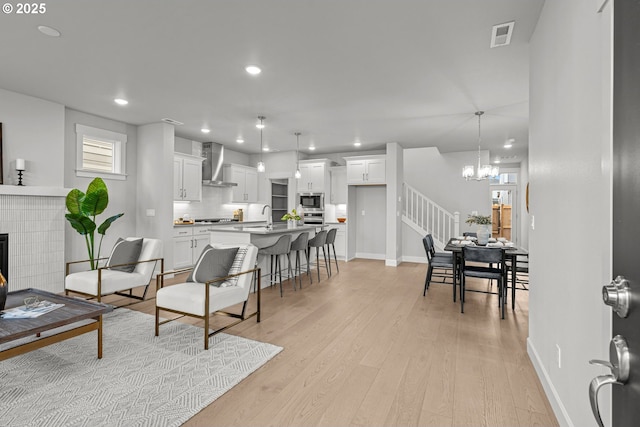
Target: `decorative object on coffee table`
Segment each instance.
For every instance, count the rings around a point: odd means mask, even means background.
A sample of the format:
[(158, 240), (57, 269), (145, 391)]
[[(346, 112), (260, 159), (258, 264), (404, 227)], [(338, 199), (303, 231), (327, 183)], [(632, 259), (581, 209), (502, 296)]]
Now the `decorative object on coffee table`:
[(0, 310), (4, 310), (7, 297), (8, 289), (8, 284), (5, 278), (2, 273), (2, 271), (0, 271)]
[(18, 186), (23, 186), (22, 180), (23, 176), (23, 173), (25, 169), (25, 160), (23, 159), (16, 159), (16, 171), (18, 171)]
[[(109, 201), (108, 192), (105, 182), (100, 178), (95, 178), (88, 186), (86, 194), (77, 189), (71, 190), (66, 197), (66, 206), (69, 213), (65, 215), (66, 218), (77, 232), (85, 237), (91, 268), (94, 271), (98, 266), (98, 262), (102, 240), (111, 224), (125, 213), (120, 213), (107, 218), (98, 228), (95, 222), (96, 216), (102, 213), (106, 208)], [(101, 236), (98, 246), (97, 255), (95, 251), (95, 241), (94, 236), (96, 229)]]

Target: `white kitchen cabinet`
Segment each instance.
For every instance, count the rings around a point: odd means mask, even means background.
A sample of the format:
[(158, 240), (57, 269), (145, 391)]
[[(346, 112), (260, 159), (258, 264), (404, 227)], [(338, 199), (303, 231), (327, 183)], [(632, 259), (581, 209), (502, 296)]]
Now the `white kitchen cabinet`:
[(233, 182), (239, 185), (232, 187), (232, 202), (254, 202), (258, 201), (258, 176), (257, 169), (241, 165), (229, 164), (227, 165), (223, 165), (223, 175), (225, 181)]
[(337, 167), (330, 167), (330, 179), (331, 185), (330, 204), (347, 204), (347, 174), (345, 166), (339, 166)]
[(324, 193), (329, 191), (330, 187), (330, 182), (328, 166), (329, 162), (328, 160), (311, 160), (309, 161), (301, 161), (299, 167), (300, 167), (301, 177), (298, 181), (297, 190), (301, 193), (309, 192), (318, 193)]
[(347, 232), (347, 225), (344, 223), (332, 224), (327, 224), (326, 229), (327, 230), (334, 228), (337, 229), (336, 233), (336, 237), (334, 242), (335, 250), (337, 258), (341, 260), (345, 260), (347, 251), (346, 252)]
[(173, 268), (175, 269), (193, 266), (202, 252), (204, 248), (210, 241), (210, 231), (208, 226), (176, 226), (174, 230), (173, 246), (174, 250), (174, 264)]
[(346, 158), (347, 168), (347, 184), (352, 185), (361, 185), (386, 184), (386, 158), (383, 154), (379, 156), (348, 157)]
[(201, 201), (202, 195), (202, 162), (205, 158), (176, 153), (174, 155), (174, 185), (173, 192), (175, 201)]

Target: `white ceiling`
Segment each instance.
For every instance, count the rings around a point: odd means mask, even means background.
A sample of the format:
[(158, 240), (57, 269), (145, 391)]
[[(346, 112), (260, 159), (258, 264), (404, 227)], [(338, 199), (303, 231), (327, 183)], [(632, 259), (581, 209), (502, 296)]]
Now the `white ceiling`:
[[(492, 156), (514, 156), (507, 163), (519, 162), (527, 152), (529, 42), (544, 0), (118, 0), (57, 0), (46, 3), (46, 13), (39, 15), (1, 14), (0, 19), (1, 60), (0, 87), (64, 104), (71, 108), (136, 125), (157, 122), (166, 117), (185, 123), (176, 128), (176, 135), (199, 141), (214, 140), (234, 150), (250, 153), (259, 152), (259, 132), (255, 127), (258, 115), (265, 115), (264, 145), (279, 151), (295, 149), (295, 131), (300, 131), (301, 152), (312, 143), (319, 153), (355, 151), (354, 140), (363, 142), (359, 150), (382, 149), (387, 142), (396, 142), (405, 147), (437, 146), (442, 152), (477, 150), (477, 109), (486, 111), (482, 119), (482, 149), (489, 148)], [(491, 26), (512, 20), (516, 22), (510, 46), (490, 49)], [(58, 39), (45, 36), (36, 29), (39, 24), (54, 27), (63, 34)], [(259, 76), (249, 76), (243, 69), (250, 64), (259, 65), (263, 71)], [(515, 145), (510, 151), (501, 147), (508, 138), (515, 138)], [(130, 100), (125, 108), (114, 104), (116, 96)], [(212, 130), (206, 137), (199, 129), (205, 125)], [(235, 142), (240, 135), (247, 141), (241, 145)]]

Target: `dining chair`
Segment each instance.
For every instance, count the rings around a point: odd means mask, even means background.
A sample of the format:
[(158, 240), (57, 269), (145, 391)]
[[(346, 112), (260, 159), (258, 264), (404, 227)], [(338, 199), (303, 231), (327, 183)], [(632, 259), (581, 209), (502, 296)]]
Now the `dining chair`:
[(466, 282), (466, 277), (471, 277), (490, 280), (495, 279), (498, 283), (498, 306), (501, 313), (501, 318), (504, 319), (504, 310), (506, 295), (505, 252), (500, 248), (493, 248), (470, 246), (464, 246), (462, 249), (461, 272), (461, 313), (464, 313), (464, 309)]
[[(434, 275), (434, 270), (439, 270), (434, 276), (444, 278), (442, 283), (446, 283), (446, 278), (451, 277), (453, 282), (453, 254), (441, 254), (437, 258), (435, 255), (435, 250), (431, 242), (430, 235), (426, 235), (423, 239), (423, 244), (427, 256), (428, 264), (427, 274), (426, 275), (423, 296), (426, 296), (426, 292)], [(451, 270), (451, 275), (446, 273)], [(455, 294), (455, 288), (454, 290), (454, 296)]]
[[(512, 275), (515, 275), (515, 286), (511, 286), (512, 294), (512, 309), (515, 309), (516, 290), (523, 290), (528, 291), (529, 281), (529, 277), (528, 254), (519, 254), (515, 256), (515, 270), (513, 267), (513, 259), (507, 259), (506, 263), (508, 272)], [(512, 282), (510, 279), (507, 284), (507, 285)]]

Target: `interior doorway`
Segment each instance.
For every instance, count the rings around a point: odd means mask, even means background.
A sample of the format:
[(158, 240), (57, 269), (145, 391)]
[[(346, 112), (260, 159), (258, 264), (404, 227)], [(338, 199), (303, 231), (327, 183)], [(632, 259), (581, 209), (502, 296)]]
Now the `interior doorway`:
[(518, 244), (517, 209), (517, 187), (514, 185), (491, 185), (492, 209), (492, 237), (497, 238), (504, 238)]

